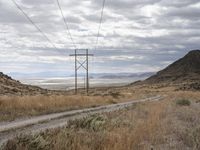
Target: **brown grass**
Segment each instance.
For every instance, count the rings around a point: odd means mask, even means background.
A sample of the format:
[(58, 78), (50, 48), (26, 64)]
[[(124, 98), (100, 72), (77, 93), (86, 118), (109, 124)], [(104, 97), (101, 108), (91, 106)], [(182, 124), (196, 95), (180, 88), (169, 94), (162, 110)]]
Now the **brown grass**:
[(51, 149), (58, 150), (62, 149), (77, 150), (124, 150), (142, 149), (149, 146), (149, 145), (158, 143), (163, 140), (162, 135), (164, 134), (160, 134), (161, 128), (160, 121), (163, 116), (163, 112), (165, 111), (165, 107), (164, 103), (151, 103), (153, 104), (138, 105), (124, 111), (123, 110), (113, 113), (108, 113), (101, 116), (93, 116), (80, 120), (76, 120), (69, 123), (69, 126), (64, 129), (58, 129), (42, 134), (34, 136), (26, 137), (20, 137), (15, 141), (11, 141), (6, 145), (13, 149), (14, 144), (16, 146), (15, 142), (20, 142), (17, 146), (18, 149), (40, 149), (42, 146), (42, 149)]
[(143, 98), (155, 95), (150, 92), (146, 91), (132, 89), (122, 88), (123, 89), (117, 88), (103, 88), (98, 91), (94, 89), (91, 90), (90, 96), (85, 96), (77, 95), (79, 96), (71, 95), (53, 95), (45, 96), (41, 95), (33, 96), (1, 96), (0, 99), (0, 121), (4, 121), (18, 119), (16, 118), (26, 117), (45, 114), (50, 113), (65, 111), (75, 109), (85, 108), (88, 107), (92, 107), (109, 104), (113, 104), (121, 102), (128, 101), (136, 99)]
[[(21, 149), (26, 150), (30, 149), (67, 150), (128, 150), (153, 149), (180, 150), (184, 149), (193, 150), (199, 150), (200, 146), (199, 141), (200, 143), (200, 113), (199, 92), (170, 92), (165, 94), (170, 94), (165, 100), (158, 102), (138, 104), (128, 109), (117, 111), (118, 112), (107, 113), (100, 115), (95, 115), (79, 120), (71, 121), (67, 127), (60, 129), (55, 129), (36, 135), (31, 136), (19, 137), (13, 140), (9, 141), (4, 150), (15, 149)], [(176, 99), (187, 99), (191, 101), (191, 105), (188, 106), (176, 105)]]
[[(143, 98), (156, 95), (168, 95), (165, 100), (158, 102), (139, 104), (127, 109), (101, 115), (90, 116), (79, 120), (71, 121), (67, 127), (60, 129), (51, 130), (37, 135), (29, 136), (21, 136), (8, 142), (4, 149), (7, 150), (13, 149), (26, 150), (30, 149), (67, 150), (128, 150), (153, 149), (180, 150), (184, 149), (193, 150), (200, 150), (200, 143), (200, 92), (182, 91), (175, 91), (173, 87), (167, 87), (161, 88), (144, 86), (146, 87), (126, 87), (117, 89), (103, 89), (92, 94), (95, 96), (44, 96), (22, 97), (2, 97), (0, 100), (0, 112), (7, 114), (7, 118), (11, 116), (17, 117), (26, 115), (34, 115), (46, 113), (93, 106), (116, 103), (133, 99)], [(181, 99), (187, 100), (191, 102), (191, 105), (186, 106), (182, 105), (177, 105), (176, 102)], [(112, 97), (112, 93), (117, 93), (117, 98)]]
[(107, 97), (103, 100), (102, 97), (96, 96), (97, 97), (77, 96), (24, 96), (22, 97), (0, 97), (0, 121), (5, 120), (11, 120), (16, 118), (21, 117), (44, 114), (49, 113), (64, 111), (73, 109), (77, 109), (87, 107), (96, 107), (94, 106), (109, 104), (112, 99), (112, 97)]

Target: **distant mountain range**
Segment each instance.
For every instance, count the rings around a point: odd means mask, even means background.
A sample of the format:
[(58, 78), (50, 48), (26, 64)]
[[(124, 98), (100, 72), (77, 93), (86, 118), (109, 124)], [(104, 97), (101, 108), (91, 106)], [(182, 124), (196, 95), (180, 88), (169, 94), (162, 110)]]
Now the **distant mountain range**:
[(100, 78), (105, 79), (116, 79), (131, 78), (135, 78), (142, 79), (147, 78), (155, 74), (155, 72), (146, 72), (144, 73), (116, 73), (118, 74), (114, 73), (102, 74), (96, 75)]
[[(167, 84), (184, 85), (182, 89), (191, 89), (200, 90), (200, 50), (192, 50), (194, 51), (190, 51), (187, 55), (170, 65), (166, 68), (162, 70), (157, 73), (156, 74), (151, 72), (143, 73), (120, 73), (116, 74), (112, 73), (90, 74), (94, 78), (110, 79), (123, 78), (147, 78), (146, 80), (135, 83), (138, 84), (164, 84), (162, 83)], [(14, 80), (10, 77), (0, 72), (0, 95), (3, 94), (16, 94), (20, 95), (25, 94), (38, 94), (47, 93), (50, 91), (37, 87), (23, 84), (18, 81)], [(21, 76), (21, 74), (15, 74), (15, 77), (19, 75)], [(28, 77), (28, 74), (24, 74), (24, 76)], [(35, 77), (34, 73), (31, 77)], [(42, 74), (46, 77), (44, 73)], [(50, 73), (48, 77), (52, 76), (50, 75)]]
[(30, 73), (26, 73), (12, 72), (7, 74), (10, 76), (11, 76), (16, 79), (24, 79), (39, 78), (47, 78), (60, 77), (64, 77), (69, 76), (71, 75), (64, 72), (56, 71), (57, 72), (53, 71), (55, 72), (48, 71), (50, 72), (44, 72)]
[[(8, 75), (13, 77), (14, 78), (19, 80), (35, 78), (53, 78), (58, 77), (62, 78), (69, 77), (74, 77), (74, 75), (73, 74), (69, 74), (62, 72), (48, 72), (30, 73), (23, 73), (11, 72), (13, 73), (8, 73)], [(144, 79), (149, 77), (155, 74), (155, 72), (147, 72), (143, 73), (90, 73), (90, 77), (92, 78), (109, 79), (114, 79), (131, 78), (139, 78)], [(83, 77), (86, 75), (83, 73), (79, 73), (79, 77)]]

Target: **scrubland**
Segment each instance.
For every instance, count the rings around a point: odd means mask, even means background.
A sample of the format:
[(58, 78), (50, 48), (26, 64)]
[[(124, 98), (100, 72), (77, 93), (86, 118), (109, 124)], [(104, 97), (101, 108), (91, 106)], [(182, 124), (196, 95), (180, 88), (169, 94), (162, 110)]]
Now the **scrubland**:
[(104, 101), (99, 97), (76, 96), (53, 96), (55, 95), (49, 96), (44, 96), (40, 95), (38, 96), (15, 96), (9, 97), (5, 96), (0, 98), (0, 120), (3, 121), (7, 120), (11, 120), (22, 117), (27, 117), (45, 114), (64, 111), (86, 107), (94, 107), (98, 105), (102, 105), (108, 103), (110, 99), (108, 98)]
[(131, 150), (161, 149), (159, 150), (199, 150), (200, 148), (200, 92), (184, 91), (175, 91), (170, 88), (165, 88), (161, 90), (154, 88), (149, 89), (147, 88), (143, 88), (143, 94), (146, 93), (152, 94), (155, 90), (159, 94), (168, 96), (163, 101), (149, 103), (147, 102), (135, 105), (126, 109), (120, 110), (119, 111), (94, 115), (78, 120), (71, 120), (66, 127), (57, 129), (48, 130), (40, 134), (24, 136), (20, 136), (10, 141), (5, 145), (4, 150), (9, 150), (13, 149), (22, 150), (36, 149), (61, 150)]
[(89, 95), (90, 96), (83, 95), (84, 91), (80, 91), (79, 95), (73, 95), (73, 93), (67, 93), (64, 95), (63, 93), (59, 95), (40, 95), (32, 96), (26, 95), (28, 96), (0, 96), (0, 121), (9, 121), (25, 117), (28, 117), (40, 115), (52, 113), (65, 111), (78, 109), (90, 107), (94, 107), (102, 105), (111, 104), (142, 98), (144, 98), (153, 95), (153, 94), (147, 95), (149, 94), (144, 94), (144, 92), (138, 91), (136, 92), (135, 90), (127, 92), (125, 90), (113, 89), (115, 88), (109, 89), (105, 88), (101, 90), (92, 89)]

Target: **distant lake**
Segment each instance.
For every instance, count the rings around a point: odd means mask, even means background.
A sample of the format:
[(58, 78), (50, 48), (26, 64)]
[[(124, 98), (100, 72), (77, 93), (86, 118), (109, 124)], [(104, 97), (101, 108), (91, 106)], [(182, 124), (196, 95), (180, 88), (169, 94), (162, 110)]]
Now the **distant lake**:
[[(40, 78), (22, 79), (20, 80), (22, 83), (27, 84), (38, 86), (42, 88), (54, 90), (66, 90), (73, 89), (74, 87), (74, 77), (58, 78), (54, 77), (56, 78)], [(119, 86), (126, 85), (130, 83), (135, 82), (135, 81), (144, 79), (145, 78), (132, 77), (130, 78), (113, 78), (115, 79), (107, 78), (91, 78), (90, 81), (90, 87), (100, 87), (115, 86)], [(78, 81), (78, 86), (79, 88), (83, 88), (85, 85), (85, 78), (79, 78)]]

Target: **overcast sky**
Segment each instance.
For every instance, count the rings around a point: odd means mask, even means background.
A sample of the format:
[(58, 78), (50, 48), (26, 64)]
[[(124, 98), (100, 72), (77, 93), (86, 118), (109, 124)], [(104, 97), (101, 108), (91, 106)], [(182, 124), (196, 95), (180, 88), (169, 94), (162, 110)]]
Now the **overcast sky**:
[[(63, 10), (70, 29), (71, 34), (78, 48), (89, 48), (91, 53), (95, 53), (95, 57), (90, 59), (91, 63), (90, 66), (92, 72), (145, 72), (158, 71), (184, 55), (190, 50), (195, 49), (199, 49), (200, 45), (200, 4), (199, 0), (106, 0), (106, 4), (104, 12), (103, 22), (100, 34), (99, 42), (97, 50), (94, 50), (102, 5), (102, 0), (60, 0), (60, 4)], [(74, 65), (73, 60), (68, 55), (73, 52), (73, 46), (68, 34), (65, 29), (64, 23), (57, 5), (56, 0), (15, 0), (30, 17), (50, 39), (54, 43), (58, 49), (53, 48), (48, 42), (26, 19), (23, 15), (10, 0), (0, 0), (0, 71), (7, 73), (13, 72), (24, 73), (49, 72), (59, 72), (72, 73)]]

